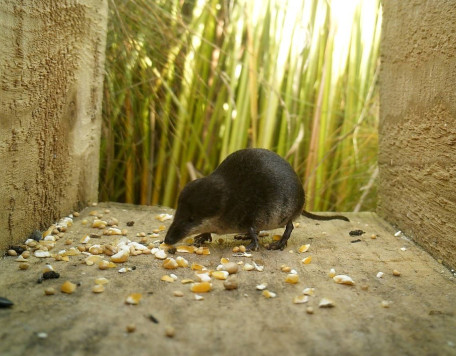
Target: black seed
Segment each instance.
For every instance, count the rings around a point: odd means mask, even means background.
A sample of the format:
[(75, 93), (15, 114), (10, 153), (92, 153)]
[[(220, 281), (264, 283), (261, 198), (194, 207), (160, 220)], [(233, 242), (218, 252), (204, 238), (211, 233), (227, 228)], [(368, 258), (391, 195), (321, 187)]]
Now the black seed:
[(151, 314), (150, 313), (148, 317), (149, 319), (150, 320), (155, 323), (157, 324), (160, 322)]
[(54, 271), (46, 271), (48, 272), (44, 272), (42, 276), (43, 279), (56, 279), (60, 277), (60, 274)]
[(12, 301), (6, 298), (2, 297), (0, 297), (0, 308), (7, 308), (12, 306), (15, 304)]
[(133, 221), (129, 221), (125, 224), (130, 227), (133, 226), (135, 222)]
[(360, 239), (355, 239), (357, 240), (352, 240), (351, 243), (355, 243), (363, 241)]
[(171, 254), (175, 254), (177, 250), (176, 247), (172, 247), (170, 248), (169, 248), (167, 252)]
[(11, 247), (10, 245), (8, 249), (15, 250), (18, 255), (23, 254), (21, 253), (25, 251), (25, 248), (21, 246), (16, 245), (12, 245)]
[(352, 230), (354, 231), (350, 231), (349, 234), (351, 236), (360, 236), (365, 233), (363, 230)]
[(132, 266), (132, 270), (136, 270), (136, 266)]

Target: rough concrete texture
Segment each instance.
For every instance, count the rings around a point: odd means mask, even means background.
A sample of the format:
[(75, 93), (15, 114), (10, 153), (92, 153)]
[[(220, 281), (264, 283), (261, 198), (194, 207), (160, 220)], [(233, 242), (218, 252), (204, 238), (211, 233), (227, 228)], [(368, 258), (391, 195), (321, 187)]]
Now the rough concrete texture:
[[(108, 270), (100, 270), (97, 265), (89, 266), (84, 263), (86, 254), (71, 256), (69, 262), (30, 257), (28, 270), (19, 270), (15, 257), (5, 257), (0, 262), (0, 295), (15, 302), (12, 308), (0, 309), (0, 355), (27, 355), (278, 355), (456, 355), (456, 292), (454, 275), (403, 235), (394, 236), (396, 231), (373, 213), (348, 214), (352, 222), (336, 221), (318, 223), (301, 217), (285, 251), (269, 251), (262, 247), (250, 257), (232, 257), (232, 247), (242, 243), (226, 236), (215, 236), (215, 242), (208, 244), (210, 255), (178, 253), (192, 263), (198, 263), (214, 271), (223, 256), (233, 261), (264, 266), (264, 272), (240, 270), (237, 274), (238, 290), (224, 290), (223, 281), (212, 279), (212, 290), (200, 301), (196, 301), (189, 285), (180, 283), (185, 278), (197, 279), (189, 267), (165, 271), (161, 261), (150, 255), (130, 256), (128, 261)], [(113, 204), (102, 204), (94, 208), (86, 208), (57, 242), (51, 253), (82, 245), (80, 241), (85, 235), (101, 231), (89, 227), (94, 217), (88, 214), (95, 209), (106, 220), (116, 216), (120, 227), (129, 229), (127, 237), (133, 241), (140, 241), (139, 232), (149, 233), (163, 224), (168, 227), (171, 220), (160, 222), (155, 219), (158, 213), (172, 211), (164, 209)], [(327, 275), (332, 267), (339, 274), (349, 275), (356, 282), (353, 286), (337, 284)], [(61, 278), (36, 283), (46, 263), (50, 263)], [(294, 285), (285, 283), (286, 273), (281, 271), (282, 263), (295, 269), (300, 281)], [(300, 295), (305, 287), (316, 288), (306, 304), (293, 304), (293, 298)], [(109, 281), (103, 293), (95, 294), (91, 292), (97, 277), (106, 277)], [(121, 236), (105, 236), (91, 239), (90, 244), (115, 244)], [(59, 287), (67, 280), (80, 284), (73, 294), (62, 294)], [(278, 294), (276, 298), (266, 299), (255, 287), (262, 282), (268, 283), (267, 289)], [(125, 305), (125, 298), (132, 293), (142, 293), (139, 305)], [(333, 299), (334, 308), (319, 308), (318, 303), (324, 297)], [(173, 273), (178, 277), (174, 283), (160, 281), (162, 275)], [(55, 287), (56, 295), (45, 296), (43, 292), (46, 287)], [(176, 334), (171, 338), (165, 336), (165, 328), (173, 326)], [(296, 249), (303, 244), (311, 244), (307, 252), (299, 254)], [(271, 231), (262, 243), (271, 241), (274, 233), (282, 234), (282, 230)], [(349, 232), (358, 228), (366, 232), (360, 236), (350, 236)], [(122, 267), (136, 268), (124, 274), (117, 272)], [(301, 259), (312, 256), (311, 264), (303, 265)], [(131, 324), (137, 329), (127, 334), (126, 327)], [(183, 292), (183, 298), (172, 295), (175, 290)], [(146, 245), (158, 238), (145, 237)], [(389, 302), (389, 308), (381, 307), (382, 300)], [(135, 221), (134, 226), (126, 227), (127, 221)], [(392, 276), (395, 269), (401, 272), (401, 276)], [(313, 308), (313, 315), (306, 312), (308, 306)], [(377, 277), (378, 272), (384, 272), (383, 278)], [(87, 218), (89, 225), (82, 225)], [(158, 234), (163, 238), (165, 230)]]
[(97, 201), (99, 148), (101, 113), (102, 85), (107, 15), (107, 2), (97, 0), (5, 1), (0, 2), (0, 161), (3, 167), (0, 172), (0, 252), (9, 244), (22, 240), (35, 229), (43, 228), (62, 215), (67, 214), (86, 201)]
[(399, 228), (447, 266), (456, 267), (456, 75), (456, 6), (453, 0), (430, 1), (415, 0), (409, 1), (388, 1), (382, 2), (384, 10), (381, 47), (382, 65), (380, 80), (380, 93), (379, 166), (380, 170), (378, 194), (379, 200), (378, 213), (388, 221)]

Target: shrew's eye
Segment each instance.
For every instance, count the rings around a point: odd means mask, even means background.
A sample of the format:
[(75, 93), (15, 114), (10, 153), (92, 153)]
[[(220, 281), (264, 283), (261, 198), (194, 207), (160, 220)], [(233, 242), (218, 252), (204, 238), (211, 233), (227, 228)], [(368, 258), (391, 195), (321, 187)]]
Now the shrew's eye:
[(192, 216), (191, 215), (188, 219), (189, 222), (194, 222), (194, 217)]

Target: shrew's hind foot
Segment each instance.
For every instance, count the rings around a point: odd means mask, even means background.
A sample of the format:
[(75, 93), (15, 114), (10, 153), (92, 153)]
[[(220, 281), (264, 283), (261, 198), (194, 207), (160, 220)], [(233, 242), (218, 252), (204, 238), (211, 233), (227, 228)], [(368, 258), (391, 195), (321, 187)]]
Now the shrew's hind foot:
[(248, 236), (251, 240), (250, 244), (246, 246), (246, 250), (249, 251), (258, 251), (259, 247), (258, 238), (258, 233), (252, 228), (250, 228), (247, 234), (247, 238)]
[(193, 245), (197, 247), (203, 246), (202, 245), (206, 242), (212, 242), (212, 237), (210, 233), (205, 233), (198, 235), (194, 238), (194, 241)]
[(292, 221), (289, 221), (286, 226), (286, 228), (280, 240), (272, 243), (266, 247), (270, 250), (282, 250), (287, 246), (287, 242), (290, 237), (292, 231), (294, 227), (292, 223)]

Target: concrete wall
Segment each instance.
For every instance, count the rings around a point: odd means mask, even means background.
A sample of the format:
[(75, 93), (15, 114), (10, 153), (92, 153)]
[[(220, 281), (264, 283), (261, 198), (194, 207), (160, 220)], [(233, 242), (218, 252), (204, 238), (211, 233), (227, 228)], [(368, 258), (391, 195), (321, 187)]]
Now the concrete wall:
[(0, 252), (10, 244), (24, 240), (34, 229), (43, 229), (51, 223), (90, 201), (97, 201), (103, 69), (107, 18), (107, 2), (103, 0), (42, 0), (30, 1), (4, 0), (0, 3), (0, 177)]
[(456, 267), (456, 20), (456, 4), (454, 0), (384, 0), (383, 5), (384, 9), (381, 51), (382, 55), (382, 66), (380, 78), (381, 97), (379, 157), (379, 200), (378, 213), (411, 237), (434, 256), (448, 266)]

